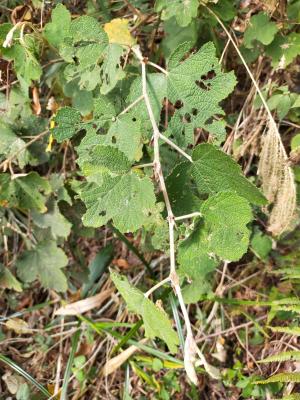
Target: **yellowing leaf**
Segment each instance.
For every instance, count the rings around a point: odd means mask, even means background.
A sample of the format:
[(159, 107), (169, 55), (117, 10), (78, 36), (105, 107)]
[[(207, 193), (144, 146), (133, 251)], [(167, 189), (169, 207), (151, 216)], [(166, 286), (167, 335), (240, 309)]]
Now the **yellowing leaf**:
[(19, 318), (12, 318), (5, 322), (5, 324), (6, 328), (14, 331), (18, 334), (30, 333), (31, 331), (31, 329), (29, 329), (28, 324), (23, 320)]
[(107, 34), (109, 39), (109, 43), (116, 43), (121, 45), (132, 46), (135, 44), (135, 40), (132, 36), (129, 29), (128, 24), (128, 20), (123, 18), (116, 18), (118, 19), (114, 19), (110, 22), (105, 24), (104, 26), (104, 30)]

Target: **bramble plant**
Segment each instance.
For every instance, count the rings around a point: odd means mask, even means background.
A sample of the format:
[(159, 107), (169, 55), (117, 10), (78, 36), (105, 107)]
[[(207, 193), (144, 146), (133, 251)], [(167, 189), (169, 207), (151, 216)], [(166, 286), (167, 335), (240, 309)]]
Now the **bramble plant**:
[[(0, 288), (22, 291), (38, 279), (44, 288), (66, 293), (70, 282), (64, 268), (69, 264), (66, 252), (60, 247), (77, 225), (86, 233), (109, 224), (122, 234), (140, 235), (151, 249), (168, 253), (169, 269), (162, 280), (154, 282), (151, 288), (143, 292), (129, 282), (126, 276), (111, 269), (110, 276), (130, 311), (142, 317), (145, 338), (162, 340), (174, 355), (181, 345), (185, 370), (190, 381), (197, 385), (196, 367), (202, 366), (211, 377), (220, 378), (220, 371), (208, 363), (195, 340), (187, 306), (212, 294), (212, 275), (219, 265), (238, 261), (247, 253), (250, 241), (255, 253), (263, 259), (271, 249), (270, 239), (253, 229), (253, 222), (261, 212), (270, 213), (269, 230), (277, 236), (288, 228), (295, 211), (296, 194), (293, 177), (272, 111), (277, 110), (280, 120), (300, 104), (296, 94), (290, 96), (286, 87), (278, 87), (274, 95), (268, 98), (268, 90), (260, 90), (245, 61), (250, 50), (261, 52), (264, 46), (274, 65), (291, 63), (296, 56), (292, 49), (276, 50), (276, 43), (281, 40), (277, 26), (264, 11), (252, 16), (243, 38), (243, 51), (239, 50), (220, 19), (221, 4), (209, 7), (204, 2), (201, 6), (204, 18), (215, 18), (223, 27), (250, 75), (258, 95), (257, 105), (266, 111), (266, 134), (259, 169), (263, 190), (257, 187), (254, 177), (246, 178), (239, 164), (221, 148), (226, 136), (226, 122), (222, 102), (234, 91), (237, 81), (234, 72), (223, 70), (214, 42), (209, 41), (197, 49), (192, 41), (181, 41), (169, 51), (164, 68), (148, 56), (148, 52), (131, 33), (128, 19), (113, 18), (102, 24), (94, 17), (87, 15), (73, 17), (65, 5), (58, 3), (52, 10), (51, 19), (41, 29), (25, 20), (13, 24), (5, 23), (0, 26), (1, 55), (12, 64), (18, 85), (11, 89), (9, 99), (1, 98), (1, 102), (8, 102), (5, 115), (0, 123), (2, 140), (0, 146), (0, 214), (4, 247), (15, 232), (24, 243), (21, 254), (0, 264)], [(175, 2), (172, 8), (167, 1), (158, 0), (154, 8), (163, 21), (176, 20), (179, 26), (187, 29), (198, 15), (199, 1)], [(174, 289), (184, 323), (184, 342), (180, 341), (178, 334), (180, 321), (176, 321), (177, 332), (167, 312), (166, 296), (156, 297), (162, 287)], [(48, 119), (41, 116), (41, 105), (36, 94), (39, 79), (54, 92), (54, 97), (47, 98)], [(77, 368), (85, 363), (85, 356), (78, 356), (74, 370), (84, 388), (86, 375)], [(73, 225), (62, 211), (64, 204), (77, 206)], [(286, 352), (263, 362), (289, 360), (295, 352)], [(45, 74), (39, 62), (42, 53), (46, 55), (49, 67)], [(284, 38), (298, 48), (299, 36), (291, 34)], [(67, 152), (72, 152), (70, 171), (66, 172)], [(32, 115), (28, 89), (32, 92), (35, 111)], [(58, 148), (63, 151), (59, 161), (52, 155)], [(200, 142), (196, 132), (204, 131), (206, 140)], [(60, 162), (62, 166), (62, 175), (52, 171)], [(290, 97), (287, 106), (280, 105), (282, 98)], [(56, 102), (55, 93), (68, 100)], [(51, 169), (46, 173), (42, 166), (47, 162)], [(271, 148), (278, 157), (272, 161)], [(10, 264), (15, 267), (16, 275), (9, 269)], [(265, 383), (276, 382), (270, 378)]]

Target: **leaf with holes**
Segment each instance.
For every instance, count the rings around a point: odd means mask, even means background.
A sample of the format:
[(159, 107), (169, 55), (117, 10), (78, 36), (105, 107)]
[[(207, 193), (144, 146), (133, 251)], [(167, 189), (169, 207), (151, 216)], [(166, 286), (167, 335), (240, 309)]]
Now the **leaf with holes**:
[(104, 174), (102, 185), (94, 182), (85, 186), (80, 195), (86, 206), (87, 210), (83, 218), (83, 223), (87, 226), (98, 227), (103, 225), (112, 219), (115, 226), (122, 232), (133, 232), (140, 228), (149, 218), (155, 206), (155, 197), (153, 185), (149, 177), (139, 178), (135, 173), (112, 177)]
[(137, 161), (141, 159), (142, 155), (142, 145), (143, 147), (142, 136), (141, 121), (135, 117), (134, 117), (129, 114), (126, 114), (119, 117), (112, 123), (104, 140), (104, 144), (109, 144), (116, 147), (124, 153), (129, 160), (133, 161)]
[(218, 116), (225, 115), (219, 103), (224, 99), (233, 91), (236, 81), (233, 72), (227, 73), (222, 72), (221, 67), (215, 55), (215, 48), (213, 44), (209, 42), (203, 46), (197, 53), (191, 53), (189, 49), (190, 45), (186, 43), (181, 44), (174, 52), (171, 56), (168, 65), (168, 77), (167, 94), (168, 98), (175, 106), (176, 110), (173, 118), (177, 119), (176, 126), (177, 124), (176, 132), (181, 123), (180, 133), (186, 136), (189, 143), (193, 143), (194, 129), (201, 128), (209, 132), (218, 143), (225, 139), (225, 126)]
[(179, 341), (176, 333), (173, 329), (170, 321), (167, 315), (163, 309), (155, 304), (145, 297), (143, 293), (128, 282), (127, 278), (121, 276), (115, 272), (111, 272), (111, 278), (120, 293), (126, 302), (129, 310), (138, 314), (143, 318), (145, 330), (145, 336), (153, 339), (157, 337), (163, 340), (167, 344), (169, 349), (172, 353), (176, 353)]
[(180, 266), (179, 271), (180, 274), (188, 278), (188, 284), (184, 286), (183, 290), (184, 300), (187, 303), (194, 303), (200, 300), (202, 296), (211, 290), (211, 285), (209, 279), (210, 273), (215, 270), (219, 262), (217, 258), (209, 254), (209, 239), (207, 233), (203, 228), (203, 224), (199, 223), (194, 230), (186, 239), (181, 241), (178, 248), (178, 261)]

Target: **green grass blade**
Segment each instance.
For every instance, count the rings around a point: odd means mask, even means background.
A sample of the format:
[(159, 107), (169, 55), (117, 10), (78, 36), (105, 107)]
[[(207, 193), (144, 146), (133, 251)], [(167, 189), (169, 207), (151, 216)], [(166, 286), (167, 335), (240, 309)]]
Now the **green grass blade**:
[(184, 349), (184, 337), (181, 324), (179, 315), (176, 303), (175, 298), (173, 293), (170, 293), (169, 298), (173, 314), (176, 326), (182, 352)]
[(9, 358), (1, 354), (0, 355), (0, 361), (1, 361), (11, 368), (39, 390), (43, 395), (47, 398), (51, 397), (51, 393), (42, 385), (38, 382), (28, 373), (24, 370), (22, 368)]
[(68, 400), (67, 392), (68, 388), (69, 381), (71, 374), (71, 370), (73, 363), (75, 354), (77, 350), (78, 345), (81, 332), (81, 331), (82, 330), (78, 329), (72, 338), (71, 342), (72, 342), (71, 346), (71, 350), (68, 361), (66, 367), (64, 376), (63, 380), (63, 384), (61, 390), (61, 395), (60, 400)]
[(132, 338), (133, 336), (143, 324), (143, 320), (139, 320), (129, 331), (124, 337), (124, 338), (120, 340), (120, 341), (117, 345), (112, 351), (112, 354), (116, 352), (128, 342), (128, 340)]
[[(178, 364), (183, 366), (183, 362), (182, 361), (163, 352), (159, 350), (154, 349), (151, 347), (147, 345), (142, 344), (135, 340), (131, 339), (130, 339), (126, 342), (130, 345), (133, 345), (139, 348), (147, 353), (155, 356), (164, 360), (177, 363)], [(102, 329), (97, 326), (90, 320), (82, 316), (77, 316), (79, 317), (81, 321), (83, 321), (88, 325), (100, 335), (104, 334), (102, 333), (108, 334), (112, 336), (117, 339), (121, 340), (125, 337), (123, 335), (119, 333), (109, 329)]]

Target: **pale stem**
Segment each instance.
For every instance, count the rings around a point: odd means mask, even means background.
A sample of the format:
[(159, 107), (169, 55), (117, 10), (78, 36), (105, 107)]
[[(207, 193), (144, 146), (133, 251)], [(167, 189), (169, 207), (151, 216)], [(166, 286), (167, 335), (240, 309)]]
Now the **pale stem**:
[(137, 98), (137, 99), (121, 112), (118, 116), (120, 116), (126, 113), (137, 104), (145, 97), (142, 94), (141, 96)]
[(31, 140), (28, 142), (21, 148), (16, 152), (9, 157), (0, 164), (0, 169), (3, 168), (4, 170), (5, 171), (9, 165), (9, 163), (23, 151), (33, 143), (40, 139), (44, 136), (50, 131), (48, 130), (46, 130), (37, 135)]
[(154, 63), (150, 61), (148, 61), (147, 64), (152, 66), (157, 69), (163, 73), (168, 76), (168, 71), (163, 68), (155, 63)]
[(153, 167), (154, 165), (153, 161), (152, 163), (149, 163), (141, 164), (133, 166), (133, 168), (138, 168), (138, 169), (140, 168)]
[(176, 217), (175, 216), (175, 221), (178, 221), (191, 218), (200, 216), (203, 215), (199, 212), (193, 212), (193, 213), (180, 216)]
[[(143, 96), (153, 131), (154, 159), (154, 173), (159, 182), (161, 190), (163, 194), (166, 206), (168, 216), (170, 249), (170, 272), (169, 279), (176, 293), (186, 326), (187, 334), (185, 341), (184, 356), (184, 365), (188, 376), (194, 384), (197, 384), (197, 378), (194, 366), (195, 356), (197, 353), (204, 364), (206, 363), (204, 356), (197, 347), (192, 330), (187, 309), (183, 299), (178, 276), (176, 272), (175, 257), (175, 248), (174, 231), (175, 221), (165, 183), (160, 161), (159, 143), (159, 139), (162, 136), (159, 131), (153, 112), (147, 91), (146, 67), (146, 63), (138, 47), (132, 49), (139, 60), (140, 60), (142, 68), (142, 84)], [(192, 159), (177, 146), (175, 145), (178, 151), (192, 162)], [(160, 287), (162, 283), (158, 283), (154, 288)], [(149, 291), (145, 294), (149, 296)], [(153, 288), (150, 291), (151, 294)]]
[(164, 279), (158, 283), (154, 286), (152, 287), (145, 293), (144, 294), (144, 295), (147, 299), (150, 295), (151, 294), (159, 288), (165, 284), (171, 281), (171, 279), (168, 275), (168, 277)]
[(193, 163), (192, 157), (189, 155), (183, 150), (168, 138), (162, 134), (160, 133), (159, 137), (165, 142), (175, 149), (178, 152), (186, 158), (192, 163)]

